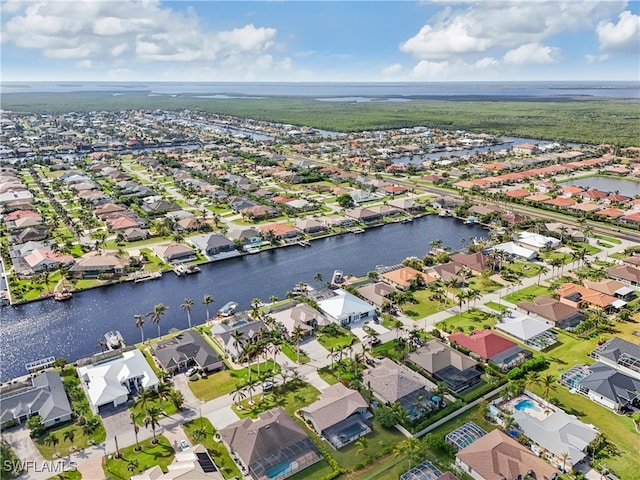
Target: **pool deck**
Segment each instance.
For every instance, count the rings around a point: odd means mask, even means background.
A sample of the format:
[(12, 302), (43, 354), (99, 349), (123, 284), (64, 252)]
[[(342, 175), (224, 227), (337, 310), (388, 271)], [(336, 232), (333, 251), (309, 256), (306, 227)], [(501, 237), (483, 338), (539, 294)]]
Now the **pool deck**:
[(524, 394), (516, 397), (498, 406), (513, 413), (516, 409), (516, 405), (525, 400), (531, 402), (535, 408), (526, 408), (521, 410), (527, 414), (542, 421), (551, 415), (555, 410), (554, 408), (543, 404), (536, 400)]

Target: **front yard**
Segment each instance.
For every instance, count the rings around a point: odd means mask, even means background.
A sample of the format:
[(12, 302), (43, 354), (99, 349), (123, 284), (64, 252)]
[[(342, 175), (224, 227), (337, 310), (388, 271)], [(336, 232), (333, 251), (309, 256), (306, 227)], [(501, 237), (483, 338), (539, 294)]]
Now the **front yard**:
[(158, 444), (153, 444), (150, 438), (139, 443), (143, 450), (136, 452), (134, 445), (119, 450), (122, 458), (115, 459), (115, 455), (109, 455), (103, 465), (103, 469), (105, 476), (115, 480), (129, 480), (132, 476), (140, 473), (158, 464), (165, 473), (167, 470), (167, 466), (172, 462), (175, 455), (174, 449), (168, 440), (163, 436), (157, 436)]
[[(247, 383), (249, 376), (249, 371), (247, 367), (236, 370), (224, 370), (210, 374), (205, 378), (200, 378), (193, 381), (189, 381), (189, 386), (194, 395), (201, 400), (207, 401), (235, 391), (237, 383)], [(251, 377), (253, 381), (257, 381), (259, 377), (258, 373), (263, 374), (267, 371), (278, 373), (281, 368), (271, 360), (270, 361), (251, 365)]]
[(238, 468), (231, 458), (228, 451), (223, 444), (214, 440), (215, 429), (208, 419), (202, 417), (183, 424), (183, 428), (192, 445), (200, 443), (207, 449), (222, 474), (226, 478), (240, 478), (241, 474)]
[(516, 304), (522, 301), (533, 301), (534, 298), (544, 295), (551, 296), (555, 293), (553, 290), (547, 287), (536, 285), (532, 285), (512, 293), (504, 297), (505, 300), (515, 305)]
[(317, 339), (320, 344), (328, 350), (341, 350), (357, 342), (359, 340), (353, 334), (346, 329), (333, 324), (330, 324), (317, 330)]
[(491, 328), (495, 325), (496, 321), (495, 316), (482, 310), (472, 309), (448, 318), (440, 322), (436, 323), (436, 327), (447, 332), (451, 332), (460, 331), (469, 332), (477, 329), (481, 330), (486, 327)]

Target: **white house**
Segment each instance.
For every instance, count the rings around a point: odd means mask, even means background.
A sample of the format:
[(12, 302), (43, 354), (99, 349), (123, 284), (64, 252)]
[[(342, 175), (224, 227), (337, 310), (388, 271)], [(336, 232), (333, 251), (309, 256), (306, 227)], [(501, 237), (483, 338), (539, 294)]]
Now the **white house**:
[(363, 300), (349, 293), (342, 289), (337, 289), (334, 296), (318, 301), (318, 308), (326, 315), (329, 320), (340, 325), (344, 325), (375, 318), (375, 307)]
[(153, 370), (142, 353), (137, 349), (123, 352), (121, 356), (103, 362), (76, 368), (87, 394), (92, 411), (96, 414), (102, 406), (117, 406), (126, 402), (130, 394), (141, 388), (156, 388), (159, 381)]
[(519, 232), (515, 238), (515, 242), (520, 246), (538, 251), (545, 248), (554, 249), (560, 245), (560, 240), (556, 239), (557, 238), (542, 235), (532, 232)]

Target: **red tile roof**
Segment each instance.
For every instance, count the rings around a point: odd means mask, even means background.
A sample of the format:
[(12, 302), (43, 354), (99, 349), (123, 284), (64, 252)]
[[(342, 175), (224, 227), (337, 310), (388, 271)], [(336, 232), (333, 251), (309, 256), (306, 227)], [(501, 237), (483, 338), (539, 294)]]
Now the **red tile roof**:
[(477, 330), (470, 336), (460, 333), (454, 333), (449, 336), (449, 341), (454, 342), (467, 349), (479, 355), (486, 360), (499, 354), (516, 345), (515, 343), (489, 330)]

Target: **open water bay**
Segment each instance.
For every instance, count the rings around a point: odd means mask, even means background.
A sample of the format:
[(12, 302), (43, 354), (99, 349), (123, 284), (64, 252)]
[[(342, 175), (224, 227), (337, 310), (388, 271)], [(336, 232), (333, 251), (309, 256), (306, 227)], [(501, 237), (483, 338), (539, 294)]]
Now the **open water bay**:
[[(206, 321), (205, 305), (201, 302), (205, 295), (212, 295), (216, 301), (208, 306), (211, 316), (228, 301), (236, 301), (240, 310), (250, 309), (250, 301), (256, 297), (266, 302), (272, 294), (282, 299), (299, 281), (318, 286), (313, 276), (321, 272), (325, 282), (330, 279), (334, 270), (341, 269), (345, 274), (364, 275), (379, 265), (395, 265), (410, 256), (423, 257), (429, 249), (431, 240), (440, 239), (454, 251), (473, 237), (486, 237), (487, 233), (480, 225), (465, 225), (459, 220), (429, 215), (407, 224), (391, 224), (368, 230), (362, 234), (346, 234), (313, 241), (311, 247), (292, 246), (202, 265), (202, 273), (178, 278), (171, 272), (165, 273), (161, 279), (136, 284), (128, 282), (78, 293), (68, 302), (56, 302), (51, 299), (0, 309), (1, 380), (6, 380), (26, 373), (25, 364), (48, 356), (63, 357), (70, 361), (99, 352), (96, 346), (108, 330), (119, 330), (127, 343), (140, 342), (140, 331), (135, 325), (134, 315), (152, 311), (155, 304), (162, 303), (169, 307), (161, 322), (161, 332), (165, 335), (173, 327), (182, 329), (187, 327), (186, 312), (179, 307), (187, 297), (194, 300), (191, 315), (193, 325), (202, 324)], [(145, 337), (157, 337), (157, 326), (148, 322), (144, 327)]]

